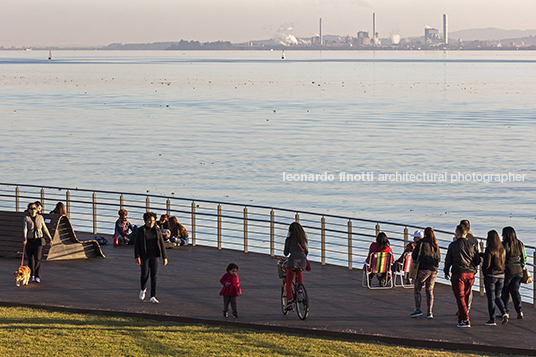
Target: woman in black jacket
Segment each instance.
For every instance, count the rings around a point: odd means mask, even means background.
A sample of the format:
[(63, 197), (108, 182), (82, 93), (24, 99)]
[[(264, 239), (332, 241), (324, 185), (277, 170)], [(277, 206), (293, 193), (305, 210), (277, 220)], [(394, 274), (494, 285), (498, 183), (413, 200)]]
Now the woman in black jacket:
[(510, 227), (504, 227), (502, 231), (503, 241), (502, 241), (506, 256), (505, 259), (505, 279), (501, 297), (504, 303), (507, 313), (509, 296), (511, 295), (517, 315), (517, 319), (523, 319), (521, 296), (519, 291), (520, 285), (523, 276), (523, 272), (527, 260), (526, 253), (523, 243), (517, 238), (514, 228)]
[(499, 235), (495, 230), (488, 231), (487, 240), (487, 246), (483, 255), (483, 262), (482, 269), (484, 276), (484, 281), (488, 304), (489, 320), (484, 324), (490, 326), (495, 326), (495, 303), (501, 312), (502, 319), (501, 323), (506, 324), (508, 321), (509, 316), (506, 311), (505, 306), (501, 298), (501, 295), (504, 284), (505, 272), (505, 251), (501, 243)]
[(155, 297), (156, 292), (158, 265), (158, 261), (161, 256), (164, 266), (168, 263), (163, 237), (161, 231), (156, 225), (156, 221), (157, 215), (153, 212), (147, 212), (142, 216), (146, 224), (137, 230), (135, 242), (135, 258), (136, 262), (141, 268), (141, 289), (138, 297), (143, 301), (145, 298), (147, 283), (150, 272), (151, 280), (151, 298), (149, 302), (156, 303), (160, 302)]
[(414, 281), (414, 289), (415, 311), (409, 317), (415, 317), (422, 316), (423, 312), (421, 310), (421, 290), (424, 284), (427, 298), (427, 318), (433, 318), (432, 310), (434, 299), (433, 291), (440, 259), (440, 253), (435, 233), (431, 227), (427, 227), (424, 232), (424, 238), (420, 239), (412, 253), (413, 262), (419, 262), (419, 268), (417, 277)]

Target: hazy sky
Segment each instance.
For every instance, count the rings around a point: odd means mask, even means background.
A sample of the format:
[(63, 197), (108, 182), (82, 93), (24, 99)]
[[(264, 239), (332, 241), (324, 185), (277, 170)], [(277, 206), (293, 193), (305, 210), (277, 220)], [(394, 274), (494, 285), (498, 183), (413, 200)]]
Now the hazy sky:
[(354, 35), (360, 30), (372, 32), (372, 12), (376, 13), (379, 37), (387, 37), (395, 32), (404, 37), (423, 35), (425, 25), (442, 29), (442, 14), (448, 14), (450, 31), (476, 28), (493, 27), (524, 30), (536, 28), (536, 0), (276, 0), (67, 0), (0, 0), (0, 46), (79, 45), (105, 45), (116, 42), (127, 43), (138, 43), (187, 40), (212, 41), (221, 40), (235, 42), (272, 38), (283, 24), (291, 24), (296, 37), (308, 37), (318, 33), (319, 17), (323, 18), (323, 34)]

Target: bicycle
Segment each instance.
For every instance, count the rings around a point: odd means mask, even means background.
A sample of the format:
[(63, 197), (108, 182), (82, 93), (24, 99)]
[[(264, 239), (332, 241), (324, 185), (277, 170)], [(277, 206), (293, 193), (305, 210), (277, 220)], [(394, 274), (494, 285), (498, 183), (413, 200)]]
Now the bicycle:
[[(309, 303), (307, 293), (305, 287), (302, 283), (297, 283), (296, 278), (294, 279), (292, 291), (295, 298), (293, 302), (289, 306), (286, 294), (286, 260), (279, 259), (281, 260), (278, 263), (280, 266), (280, 278), (282, 278), (281, 297), (281, 306), (283, 314), (287, 315), (295, 306), (298, 317), (302, 320), (305, 320), (307, 318), (309, 310)], [(301, 268), (295, 268), (294, 271), (300, 270), (301, 271), (305, 269)], [(283, 277), (281, 273), (284, 269), (285, 273)]]

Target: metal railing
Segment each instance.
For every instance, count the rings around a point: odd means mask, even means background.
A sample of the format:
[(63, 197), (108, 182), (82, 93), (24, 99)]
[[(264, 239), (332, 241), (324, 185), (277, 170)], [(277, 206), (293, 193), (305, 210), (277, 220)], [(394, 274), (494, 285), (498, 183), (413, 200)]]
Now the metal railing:
[[(274, 258), (276, 254), (282, 254), (289, 224), (298, 220), (307, 232), (309, 245), (309, 260), (322, 263), (345, 266), (349, 269), (360, 268), (367, 256), (370, 243), (374, 241), (377, 234), (382, 231), (388, 235), (394, 253), (399, 256), (410, 241), (410, 230), (425, 229), (419, 226), (336, 215), (309, 212), (263, 206), (205, 200), (197, 200), (168, 196), (72, 188), (0, 183), (0, 210), (22, 211), (26, 208), (26, 204), (38, 200), (42, 202), (45, 212), (52, 210), (57, 202), (64, 202), (75, 231), (113, 234), (118, 209), (123, 208), (129, 210), (129, 220), (134, 224), (143, 225), (142, 214), (150, 210), (158, 214), (166, 213), (176, 218), (190, 231), (190, 244), (216, 247), (220, 249), (230, 249), (267, 254)], [(453, 232), (434, 229), (444, 259), (448, 245), (452, 240)], [(523, 301), (531, 302), (536, 309), (536, 282), (531, 285), (523, 285), (521, 291)], [(535, 277), (536, 248), (526, 244), (528, 259), (527, 266), (532, 267), (532, 273)], [(484, 296), (483, 276), (481, 268), (473, 286)], [(484, 247), (484, 238), (476, 237), (480, 242), (482, 252)], [(438, 281), (444, 283), (448, 282), (438, 274)], [(442, 261), (439, 268), (439, 274), (443, 269)]]

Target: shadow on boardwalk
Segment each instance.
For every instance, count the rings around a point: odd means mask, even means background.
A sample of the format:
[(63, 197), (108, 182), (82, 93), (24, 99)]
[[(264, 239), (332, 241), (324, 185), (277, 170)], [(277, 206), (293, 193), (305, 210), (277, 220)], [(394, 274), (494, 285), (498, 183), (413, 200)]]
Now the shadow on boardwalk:
[[(536, 355), (536, 313), (531, 305), (524, 304), (525, 320), (517, 320), (515, 314), (508, 324), (492, 327), (483, 325), (487, 318), (487, 300), (475, 293), (471, 314), (472, 329), (457, 329), (456, 305), (450, 286), (436, 284), (435, 293), (434, 319), (408, 318), (413, 309), (413, 290), (398, 288), (388, 290), (372, 291), (361, 287), (361, 271), (312, 263), (312, 271), (305, 273), (304, 278), (310, 299), (310, 311), (308, 319), (302, 322), (293, 311), (285, 317), (281, 312), (280, 299), (281, 280), (277, 277), (276, 260), (264, 255), (196, 246), (189, 246), (168, 250), (169, 265), (165, 267), (160, 266), (157, 296), (161, 304), (153, 304), (138, 299), (139, 287), (139, 269), (134, 260), (132, 247), (114, 247), (107, 245), (102, 247), (106, 259), (43, 262), (42, 284), (32, 283), (28, 286), (16, 288), (12, 273), (20, 262), (16, 259), (0, 259), (0, 283), (3, 287), (0, 293), (0, 306), (32, 306), (77, 312), (86, 312), (174, 321), (228, 325), (283, 332), (292, 332), (360, 340), (372, 340), (401, 345)], [(239, 275), (243, 294), (238, 300), (239, 320), (222, 318), (222, 303), (219, 280), (229, 262), (236, 262), (240, 268)], [(423, 304), (426, 299), (423, 291)]]

